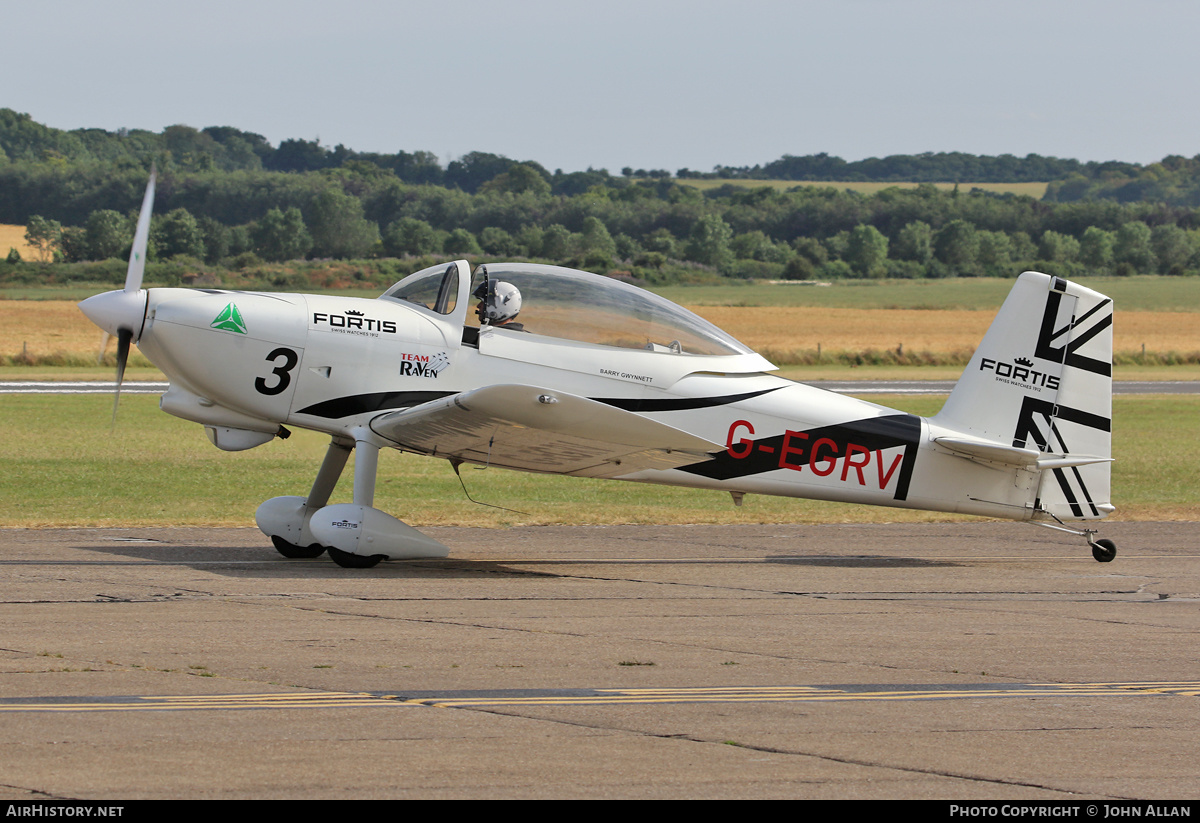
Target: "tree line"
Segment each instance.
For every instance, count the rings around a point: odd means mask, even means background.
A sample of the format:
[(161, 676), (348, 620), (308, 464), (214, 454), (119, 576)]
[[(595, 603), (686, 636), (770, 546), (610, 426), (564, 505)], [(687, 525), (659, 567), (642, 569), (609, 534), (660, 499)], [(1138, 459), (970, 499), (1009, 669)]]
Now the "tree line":
[[(1026, 267), (1058, 274), (1200, 274), (1200, 208), (1184, 202), (1087, 195), (1085, 163), (1052, 187), (1046, 200), (978, 191), (942, 191), (931, 185), (886, 189), (870, 196), (832, 187), (754, 188), (731, 184), (702, 192), (660, 171), (550, 173), (538, 163), (475, 152), (441, 167), (429, 154), (361, 155), (339, 146), (328, 150), (314, 141), (285, 141), (274, 149), (263, 138), (228, 127), (169, 127), (161, 133), (60, 132), (0, 108), (0, 222), (25, 224), (40, 259), (72, 262), (126, 257), (150, 161), (158, 164), (160, 175), (150, 252), (153, 260), (193, 260), (197, 266), (244, 268), (264, 262), (309, 259), (416, 258), (455, 256), (535, 259), (609, 272), (625, 272), (650, 282), (711, 277), (807, 279), (845, 277), (1013, 276)], [(1180, 191), (1200, 162), (1168, 159), (1156, 167), (1122, 169)], [(1119, 173), (1109, 168), (1105, 185), (1114, 187)]]
[[(315, 174), (312, 194), (298, 205), (268, 206), (260, 217), (231, 225), (220, 221), (221, 212), (198, 213), (178, 204), (186, 187), (165, 185), (151, 235), (150, 259), (188, 258), (208, 265), (240, 268), (266, 261), (444, 256), (538, 259), (601, 271), (625, 270), (652, 283), (697, 276), (706, 271), (716, 276), (797, 279), (976, 276), (1013, 276), (1025, 267), (1063, 274), (1200, 274), (1200, 210), (1149, 204), (1091, 202), (1048, 205), (1026, 197), (940, 191), (932, 186), (886, 190), (870, 196), (842, 190), (803, 187), (788, 191), (728, 187), (704, 193), (669, 181), (616, 188), (597, 186), (584, 195), (563, 198), (544, 191), (512, 191), (513, 179), (474, 195), (442, 187), (398, 183), (370, 187), (353, 178)], [(126, 257), (137, 217), (131, 209), (95, 209), (78, 226), (35, 215), (28, 221), (28, 239), (43, 251), (42, 259), (70, 262)]]
[[(442, 166), (431, 151), (384, 153), (357, 152), (342, 145), (327, 147), (318, 140), (288, 139), (273, 147), (264, 136), (225, 125), (200, 129), (174, 124), (157, 133), (144, 130), (56, 129), (35, 122), (30, 115), (0, 107), (0, 165), (7, 161), (63, 161), (74, 165), (92, 163), (146, 166), (152, 158), (181, 171), (268, 171), (305, 172), (366, 165), (389, 171), (404, 182), (443, 185), (472, 193), (519, 162), (534, 168), (549, 182), (555, 194), (578, 194), (597, 182), (610, 183), (612, 176), (604, 169), (567, 173), (557, 170), (552, 174), (534, 160), (518, 161), (486, 152), (471, 152)], [(750, 166), (716, 166), (711, 171), (622, 168), (621, 177), (644, 179), (728, 179), (863, 182), (1056, 183), (1051, 199), (1111, 198), (1125, 201), (1176, 198), (1183, 189), (1194, 191), (1200, 178), (1200, 157), (1169, 156), (1148, 166), (1115, 160), (1100, 162), (1042, 156), (1038, 154), (983, 156), (962, 152), (930, 152), (850, 161), (825, 153), (802, 156), (787, 155), (767, 163)]]

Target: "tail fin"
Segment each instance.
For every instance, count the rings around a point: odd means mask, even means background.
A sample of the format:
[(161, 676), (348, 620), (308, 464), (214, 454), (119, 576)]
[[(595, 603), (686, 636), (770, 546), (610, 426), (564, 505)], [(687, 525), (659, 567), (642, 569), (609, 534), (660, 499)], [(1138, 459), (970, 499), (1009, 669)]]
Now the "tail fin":
[(1108, 297), (1064, 279), (1028, 271), (1020, 276), (941, 412), (933, 420), (943, 426), (1019, 449), (1034, 449), (1043, 454), (1036, 462), (1042, 470), (1035, 515), (1065, 519), (1098, 519), (1113, 511), (1110, 499), (1112, 339), (1112, 301)]

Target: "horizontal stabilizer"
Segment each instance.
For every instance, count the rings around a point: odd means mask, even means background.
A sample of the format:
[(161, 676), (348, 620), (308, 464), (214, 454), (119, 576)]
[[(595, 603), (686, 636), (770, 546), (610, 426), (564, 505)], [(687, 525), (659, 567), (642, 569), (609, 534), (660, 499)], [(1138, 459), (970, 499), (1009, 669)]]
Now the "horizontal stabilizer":
[(934, 439), (937, 444), (961, 455), (1014, 466), (1030, 466), (1036, 464), (1041, 454), (1038, 450), (1009, 446), (1001, 443), (980, 439), (942, 436)]
[(1113, 462), (1114, 458), (1107, 457), (1071, 454), (1061, 456), (1045, 455), (1038, 460), (1037, 467), (1041, 470), (1072, 467)]
[(403, 449), (429, 455), (506, 468), (597, 477), (615, 477), (646, 469), (668, 469), (707, 459), (725, 447), (616, 407), (575, 395), (526, 385), (497, 385), (469, 391), (377, 417), (371, 423), (372, 430)]
[(1033, 449), (1008, 446), (1004, 444), (980, 439), (942, 436), (934, 438), (937, 444), (961, 456), (980, 459), (1012, 466), (1035, 467), (1040, 470), (1071, 467), (1112, 462), (1113, 458), (1108, 457), (1076, 454), (1057, 454), (1041, 452)]

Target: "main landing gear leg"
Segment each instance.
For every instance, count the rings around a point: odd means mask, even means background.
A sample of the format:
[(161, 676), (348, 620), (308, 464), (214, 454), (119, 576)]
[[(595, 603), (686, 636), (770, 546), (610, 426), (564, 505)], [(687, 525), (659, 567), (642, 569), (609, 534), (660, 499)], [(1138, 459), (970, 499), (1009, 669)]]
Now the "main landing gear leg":
[(312, 514), (327, 505), (330, 497), (343, 471), (352, 448), (348, 443), (335, 438), (331, 441), (310, 492), (307, 498), (293, 497), (274, 498), (264, 503), (256, 513), (256, 520), (261, 530), (270, 537), (274, 546), (285, 557), (292, 559), (318, 557), (327, 550), (311, 533), (308, 526)]
[(352, 450), (350, 446), (335, 439), (331, 441), (307, 499), (307, 506), (314, 510), (321, 508), (328, 504), (329, 499), (343, 471)]

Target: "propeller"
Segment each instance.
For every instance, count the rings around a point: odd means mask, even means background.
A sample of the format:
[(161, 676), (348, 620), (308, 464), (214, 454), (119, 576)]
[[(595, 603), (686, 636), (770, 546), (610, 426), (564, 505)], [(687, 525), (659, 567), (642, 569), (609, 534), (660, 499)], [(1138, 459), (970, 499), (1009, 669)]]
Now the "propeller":
[[(155, 192), (157, 174), (156, 165), (152, 164), (151, 173), (143, 199), (133, 243), (123, 291), (127, 294), (140, 292), (143, 281), (148, 244), (150, 223)], [(113, 414), (113, 426), (115, 424), (120, 394), (134, 332), (132, 327), (123, 325), (118, 328), (117, 369), (115, 387)]]
[(134, 238), (127, 275), (124, 287), (125, 292), (136, 292), (141, 288), (145, 266), (145, 259), (148, 242), (151, 213), (154, 199), (157, 173), (156, 166), (152, 164), (151, 173), (145, 193)]
[(112, 418), (112, 425), (115, 426), (120, 394), (129, 353), (133, 331), (127, 328), (121, 328), (118, 333), (117, 364), (117, 370), (115, 383), (114, 404)]
[(96, 295), (80, 303), (81, 310), (106, 333), (102, 346), (107, 344), (108, 334), (115, 334), (118, 340), (117, 363), (113, 417), (114, 425), (131, 343), (140, 335), (147, 307), (148, 295), (142, 288), (157, 175), (156, 167), (152, 166), (149, 180), (144, 196), (132, 246), (127, 274), (123, 290)]

